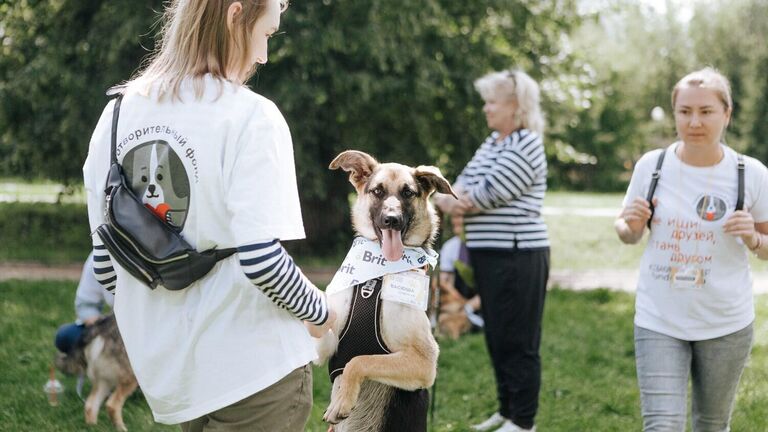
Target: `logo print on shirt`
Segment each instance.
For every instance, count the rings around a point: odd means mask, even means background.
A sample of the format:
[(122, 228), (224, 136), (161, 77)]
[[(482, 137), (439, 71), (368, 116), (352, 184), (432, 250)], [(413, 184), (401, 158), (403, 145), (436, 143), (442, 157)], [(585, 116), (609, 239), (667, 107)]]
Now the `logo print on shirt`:
[(722, 198), (712, 195), (706, 195), (706, 194), (699, 197), (697, 201), (696, 208), (697, 215), (703, 220), (710, 222), (720, 220), (724, 216), (727, 209), (726, 203)]
[(134, 193), (140, 198), (147, 208), (151, 210), (161, 219), (181, 230), (186, 220), (190, 195), (190, 185), (188, 175), (180, 158), (166, 141), (160, 140), (154, 140), (140, 144), (129, 151), (121, 163)]

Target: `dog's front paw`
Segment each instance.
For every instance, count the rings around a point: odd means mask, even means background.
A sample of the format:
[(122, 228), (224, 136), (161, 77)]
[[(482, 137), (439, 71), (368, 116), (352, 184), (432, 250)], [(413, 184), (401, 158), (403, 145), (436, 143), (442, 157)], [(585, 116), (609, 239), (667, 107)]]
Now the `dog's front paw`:
[(97, 423), (98, 415), (98, 411), (96, 410), (92, 407), (87, 404), (86, 403), (85, 412), (85, 420), (86, 424), (91, 425), (96, 425)]
[(333, 400), (324, 413), (323, 420), (328, 423), (332, 425), (337, 424), (345, 419), (350, 415), (352, 406), (345, 408), (343, 404)]

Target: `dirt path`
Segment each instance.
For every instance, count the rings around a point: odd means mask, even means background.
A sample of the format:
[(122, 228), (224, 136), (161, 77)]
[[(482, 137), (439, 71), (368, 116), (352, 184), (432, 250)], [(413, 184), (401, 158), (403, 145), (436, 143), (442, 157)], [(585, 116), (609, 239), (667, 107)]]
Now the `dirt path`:
[[(618, 291), (634, 292), (638, 274), (636, 270), (605, 269), (585, 270), (561, 270), (552, 270), (549, 282), (549, 286), (558, 286), (565, 289), (582, 290), (605, 288)], [(36, 280), (52, 279), (65, 280), (79, 280), (81, 271), (81, 265), (48, 266), (36, 263), (0, 263), (0, 281), (13, 279)], [(310, 280), (319, 285), (326, 285), (334, 275), (335, 268), (306, 268), (302, 269)], [(754, 273), (754, 293), (768, 293), (768, 272)]]

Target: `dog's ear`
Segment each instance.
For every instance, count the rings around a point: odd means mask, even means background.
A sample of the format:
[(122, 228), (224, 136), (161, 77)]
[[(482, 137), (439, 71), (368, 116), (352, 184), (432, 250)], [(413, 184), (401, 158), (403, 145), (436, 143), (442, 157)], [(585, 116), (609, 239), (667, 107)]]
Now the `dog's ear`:
[(349, 180), (357, 190), (361, 190), (370, 177), (379, 163), (371, 156), (363, 152), (352, 150), (341, 152), (330, 164), (328, 169), (336, 169), (340, 168), (347, 172), (350, 172)]
[(417, 181), (427, 189), (429, 194), (436, 190), (438, 192), (451, 195), (455, 198), (458, 199), (450, 184), (443, 176), (438, 168), (433, 166), (419, 166), (415, 168), (414, 175)]

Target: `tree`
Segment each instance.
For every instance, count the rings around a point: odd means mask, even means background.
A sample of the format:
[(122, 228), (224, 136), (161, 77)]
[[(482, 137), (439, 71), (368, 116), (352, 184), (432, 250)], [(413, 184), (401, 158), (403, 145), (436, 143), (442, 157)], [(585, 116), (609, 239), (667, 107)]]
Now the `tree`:
[[(558, 73), (570, 63), (560, 53), (560, 42), (578, 21), (574, 1), (490, 0), (482, 4), (444, 0), (327, 0), (293, 2), (283, 18), (282, 37), (275, 38), (269, 62), (251, 81), (252, 88), (274, 100), (286, 116), (294, 137), (300, 189), (310, 247), (318, 251), (329, 245), (345, 244), (349, 240), (347, 193), (351, 191), (344, 174), (327, 171), (326, 166), (339, 151), (352, 148), (367, 151), (383, 161), (438, 165), (452, 179), (478, 146), (486, 132), (480, 101), (471, 81), (486, 72), (516, 65), (530, 71), (535, 78)], [(105, 2), (94, 0), (22, 1), (1, 3), (3, 55), (0, 59), (0, 149), (1, 171), (27, 177), (45, 177), (78, 184), (88, 138), (104, 104), (103, 90), (129, 77), (152, 42), (159, 0)]]
[(716, 67), (728, 77), (731, 83), (734, 103), (733, 117), (727, 133), (727, 139), (730, 145), (764, 161), (768, 161), (768, 149), (764, 144), (768, 131), (765, 119), (768, 114), (768, 80), (765, 75), (768, 70), (768, 47), (764, 44), (768, 33), (768, 23), (765, 18), (768, 14), (768, 2), (761, 0), (738, 0), (736, 1), (720, 1), (708, 4), (699, 4), (691, 24), (691, 32), (697, 57), (700, 65), (711, 65)]
[(0, 2), (0, 53), (0, 173), (32, 178), (48, 178), (69, 184), (82, 182), (81, 170), (91, 133), (107, 100), (104, 93), (108, 87), (129, 77), (146, 51), (143, 46), (152, 47), (152, 37), (147, 26), (155, 20), (155, 11), (162, 5), (160, 0), (123, 1), (111, 2), (91, 0), (58, 0), (44, 1), (22, 0)]
[(482, 102), (472, 87), (472, 80), (489, 71), (518, 65), (538, 76), (546, 72), (539, 61), (543, 56), (556, 57), (560, 47), (554, 42), (576, 22), (575, 11), (556, 2), (534, 7), (518, 1), (490, 1), (482, 9), (472, 2), (389, 0), (328, 0), (293, 4), (284, 19), (285, 36), (276, 45), (272, 59), (257, 78), (258, 89), (275, 100), (285, 112), (294, 135), (303, 206), (312, 237), (325, 244), (340, 244), (329, 236), (349, 237), (346, 194), (339, 191), (352, 192), (345, 175), (327, 171), (327, 163), (343, 149), (365, 150), (383, 161), (397, 161), (407, 164), (436, 164), (449, 179), (454, 177), (476, 149), (486, 131), (481, 109)]

